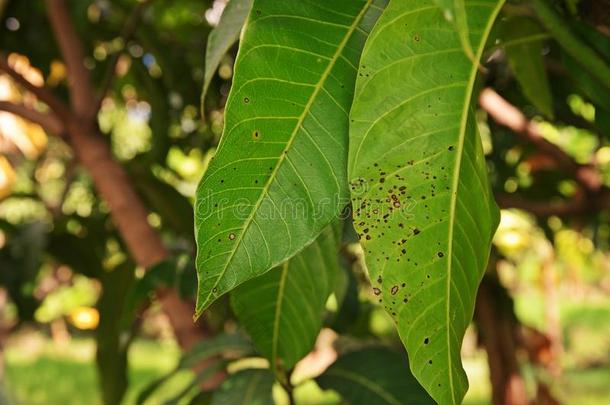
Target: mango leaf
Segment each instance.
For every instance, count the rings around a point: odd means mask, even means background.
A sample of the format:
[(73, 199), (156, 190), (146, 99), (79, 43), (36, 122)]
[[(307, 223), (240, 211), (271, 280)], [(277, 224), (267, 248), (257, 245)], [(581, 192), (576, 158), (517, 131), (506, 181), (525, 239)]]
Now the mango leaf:
[(196, 345), (188, 352), (183, 355), (179, 363), (178, 367), (184, 369), (192, 368), (204, 360), (211, 357), (223, 355), (239, 356), (243, 356), (252, 355), (254, 351), (250, 341), (245, 338), (242, 334), (235, 333), (233, 334), (221, 334), (201, 342)]
[[(138, 405), (144, 404), (159, 388), (183, 370), (189, 370), (199, 365), (205, 360), (216, 356), (229, 357), (243, 357), (253, 354), (253, 348), (250, 342), (245, 337), (240, 334), (220, 334), (208, 339), (202, 341), (185, 353), (184, 353), (179, 362), (172, 370), (149, 383), (139, 394), (136, 401)], [(202, 370), (201, 378), (211, 375), (205, 371), (216, 370), (216, 365), (212, 365)], [(214, 364), (220, 364), (224, 366), (226, 363), (222, 360)], [(196, 377), (194, 381), (199, 380)]]
[(246, 369), (231, 375), (225, 380), (213, 396), (212, 405), (274, 405), (272, 394), (272, 388), (274, 381), (274, 376), (268, 369)]
[(433, 0), (441, 9), (446, 20), (452, 23), (458, 33), (462, 47), (467, 56), (473, 61), (475, 56), (470, 42), (467, 16), (465, 2), (464, 0)]
[(197, 267), (199, 278), (199, 290), (196, 311), (197, 316), (217, 298), (242, 283), (263, 273), (280, 264), (310, 244), (326, 226), (337, 217), (346, 204), (348, 196), (346, 176), (348, 113), (352, 98), (358, 60), (369, 29), (382, 9), (371, 0), (343, 0), (326, 3), (297, 0), (256, 0), (246, 26), (236, 63), (234, 84), (227, 104), (225, 129), (218, 150), (198, 188), (196, 207), (196, 237), (198, 245)]
[(370, 347), (344, 354), (321, 375), (315, 379), (321, 388), (335, 390), (351, 405), (388, 404), (395, 405), (408, 404), (412, 405), (435, 404), (432, 399), (411, 374), (406, 356), (383, 347)]
[[(542, 113), (547, 117), (553, 118), (553, 101), (543, 55), (544, 40), (532, 41), (528, 39), (545, 34), (544, 29), (533, 20), (529, 18), (516, 16), (503, 21), (500, 32), (500, 36), (512, 71), (526, 98)], [(527, 41), (520, 41), (523, 37)]]
[(242, 28), (245, 22), (252, 5), (252, 0), (230, 0), (223, 11), (222, 15), (218, 24), (210, 33), (207, 40), (205, 59), (205, 68), (203, 89), (201, 97), (203, 102), (212, 79), (223, 57), (231, 47), (238, 39)]
[(491, 240), (499, 219), (499, 211), (493, 199), (487, 178), (485, 161), (472, 107), (478, 64), (491, 28), (503, 2), (498, 0), (466, 1), (472, 43), (476, 48), (476, 61), (469, 60), (462, 50), (458, 33), (451, 29), (432, 0), (391, 1), (370, 36), (362, 56), (354, 103), (351, 113), (349, 170), (355, 226), (360, 235), (375, 295), (396, 322), (399, 334), (409, 354), (413, 374), (439, 404), (459, 404), (469, 385), (461, 364), (460, 351), (463, 336), (472, 317), (476, 293), (487, 263)]
[(272, 364), (283, 370), (289, 370), (312, 349), (322, 324), (322, 317), (326, 301), (333, 289), (338, 266), (337, 254), (340, 237), (337, 227), (329, 227), (313, 243), (302, 252), (265, 274), (243, 284), (232, 292), (231, 297), (232, 305), (241, 325), (245, 328), (262, 354), (268, 358)]

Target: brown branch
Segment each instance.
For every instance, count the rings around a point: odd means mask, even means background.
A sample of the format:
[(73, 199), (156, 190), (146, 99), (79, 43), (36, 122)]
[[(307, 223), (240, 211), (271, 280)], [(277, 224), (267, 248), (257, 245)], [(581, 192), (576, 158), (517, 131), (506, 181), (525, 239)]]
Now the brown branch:
[(64, 131), (64, 127), (60, 120), (50, 113), (44, 113), (37, 111), (22, 104), (17, 104), (6, 101), (0, 101), (0, 111), (4, 111), (18, 116), (24, 119), (41, 126), (49, 132), (60, 136)]
[[(136, 29), (146, 8), (150, 4), (151, 0), (145, 0), (136, 6), (129, 17), (124, 26), (119, 37), (122, 39), (125, 46), (135, 33)], [(100, 108), (103, 100), (113, 83), (116, 73), (116, 68), (123, 51), (117, 51), (112, 57), (110, 61), (102, 83), (94, 109), (97, 112)]]
[(71, 95), (71, 103), (73, 110), (79, 118), (90, 120), (94, 120), (96, 112), (94, 109), (95, 92), (93, 88), (89, 70), (85, 67), (84, 62), (85, 58), (82, 44), (76, 31), (69, 13), (69, 8), (65, 0), (45, 0), (49, 19), (57, 42), (64, 59), (68, 73), (68, 83)]
[(526, 200), (515, 195), (500, 193), (495, 194), (495, 198), (498, 204), (502, 208), (516, 208), (524, 210), (538, 217), (543, 218), (552, 216), (569, 217), (574, 217), (597, 213), (597, 212), (610, 210), (610, 190), (604, 189), (599, 192), (591, 194), (582, 192), (582, 190), (569, 199), (560, 201), (538, 201)]
[(517, 208), (522, 209), (542, 218), (552, 216), (579, 216), (610, 209), (610, 190), (604, 187), (600, 174), (593, 165), (581, 165), (561, 149), (544, 138), (537, 124), (528, 119), (522, 112), (490, 88), (486, 88), (481, 93), (479, 100), (481, 106), (497, 123), (510, 129), (517, 134), (525, 141), (533, 145), (543, 154), (551, 159), (559, 168), (573, 175), (581, 186), (571, 198), (558, 201), (537, 201), (525, 200), (515, 195), (507, 194), (496, 194), (495, 197), (501, 208)]
[(2, 71), (12, 78), (19, 85), (34, 95), (41, 101), (48, 105), (55, 113), (62, 120), (66, 119), (70, 114), (68, 109), (63, 102), (58, 99), (50, 92), (45, 88), (34, 85), (23, 76), (11, 67), (6, 56), (0, 53), (0, 71)]
[(601, 177), (595, 168), (590, 165), (581, 165), (576, 162), (560, 148), (544, 138), (537, 124), (529, 119), (518, 109), (503, 98), (496, 92), (490, 88), (485, 88), (481, 93), (479, 100), (481, 106), (497, 123), (506, 127), (522, 137), (525, 141), (532, 144), (540, 151), (551, 158), (565, 171), (569, 173), (574, 173), (578, 182), (587, 189), (592, 191), (599, 190), (603, 183)]
[[(84, 55), (82, 45), (70, 19), (68, 7), (65, 0), (44, 0), (47, 6), (49, 18), (68, 71), (68, 82), (70, 89), (72, 111), (56, 100), (52, 94), (41, 88), (35, 86), (9, 67), (8, 63), (0, 63), (0, 69), (5, 71), (25, 88), (37, 96), (51, 107), (62, 122), (76, 156), (84, 168), (89, 172), (100, 196), (107, 202), (113, 219), (132, 256), (138, 265), (148, 268), (167, 258), (169, 254), (160, 235), (148, 222), (148, 211), (135, 191), (123, 167), (115, 160), (109, 147), (95, 126), (96, 104), (96, 96), (89, 72), (84, 65)], [(174, 290), (165, 292), (160, 290), (159, 297), (162, 307), (168, 315), (178, 341), (182, 347), (188, 348), (209, 333), (194, 325), (191, 315), (194, 310), (192, 303), (182, 301)]]

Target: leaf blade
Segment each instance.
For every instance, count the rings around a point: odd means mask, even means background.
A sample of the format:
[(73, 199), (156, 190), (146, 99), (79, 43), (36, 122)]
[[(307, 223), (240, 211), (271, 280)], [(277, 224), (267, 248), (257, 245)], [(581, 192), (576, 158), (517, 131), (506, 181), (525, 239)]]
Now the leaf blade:
[(469, 30), (466, 9), (464, 0), (433, 0), (442, 10), (446, 20), (452, 23), (459, 35), (463, 49), (467, 56), (473, 61), (475, 57), (469, 37)]
[(353, 405), (382, 404), (398, 405), (403, 404), (434, 404), (434, 402), (411, 374), (406, 357), (383, 347), (370, 347), (344, 354), (321, 375), (315, 379), (323, 389), (332, 389), (339, 392), (343, 398)]
[(272, 388), (274, 381), (273, 373), (266, 369), (246, 369), (237, 372), (229, 376), (221, 385), (212, 398), (212, 405), (224, 405), (228, 404), (241, 405), (273, 405), (274, 401), (272, 397)]
[[(313, 241), (326, 225), (337, 217), (347, 202), (346, 169), (348, 120), (347, 111), (352, 100), (357, 64), (368, 28), (375, 22), (368, 12), (379, 14), (379, 9), (370, 7), (374, 0), (339, 1), (323, 7), (314, 2), (256, 0), (246, 26), (236, 65), (235, 82), (227, 105), (225, 130), (218, 151), (197, 191), (196, 217), (198, 250), (197, 265), (200, 282), (196, 317), (218, 297), (242, 283), (275, 267)], [(299, 54), (299, 65), (294, 63), (295, 54)]]
[(279, 267), (245, 283), (234, 290), (231, 295), (231, 302), (237, 317), (261, 352), (269, 359), (271, 364), (285, 371), (290, 369), (311, 350), (322, 325), (322, 316), (327, 298), (332, 291), (338, 267), (337, 253), (339, 240), (337, 231), (330, 225), (315, 241), (302, 252), (287, 261)]
[(531, 19), (524, 17), (512, 17), (503, 23), (501, 31), (502, 40), (506, 44), (504, 47), (511, 69), (525, 96), (535, 107), (547, 117), (553, 118), (553, 101), (543, 56), (543, 40), (535, 41), (519, 41), (524, 38), (533, 38), (546, 32)]
[(242, 28), (245, 22), (252, 5), (253, 0), (230, 0), (226, 6), (221, 16), (219, 23), (209, 34), (206, 47), (206, 56), (203, 88), (201, 97), (202, 107), (207, 91), (215, 73), (218, 68), (223, 57), (235, 42), (237, 42)]
[[(492, 236), (497, 224), (499, 215), (487, 181), (485, 162), (471, 107), (478, 66), (489, 32), (502, 3), (495, 0), (465, 2), (478, 55), (473, 62), (462, 52), (459, 34), (448, 29), (442, 15), (431, 0), (420, 0), (407, 3), (396, 1), (390, 3), (371, 34), (364, 51), (351, 115), (349, 172), (354, 208), (354, 223), (360, 235), (375, 293), (398, 324), (399, 336), (410, 354), (412, 372), (438, 403), (459, 403), (467, 390), (467, 379), (461, 365), (460, 352), (461, 341), (472, 315), (476, 291), (486, 265)], [(408, 41), (402, 40), (406, 29)]]

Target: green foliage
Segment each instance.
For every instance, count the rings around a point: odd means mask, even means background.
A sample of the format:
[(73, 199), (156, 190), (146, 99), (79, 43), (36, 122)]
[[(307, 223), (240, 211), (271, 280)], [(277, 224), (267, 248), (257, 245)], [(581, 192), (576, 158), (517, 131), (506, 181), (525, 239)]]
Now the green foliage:
[[(460, 353), (462, 339), (473, 312), (477, 289), (486, 266), (492, 236), (497, 225), (499, 214), (488, 185), (484, 157), (471, 106), (479, 59), (502, 1), (466, 2), (478, 61), (472, 62), (462, 51), (457, 33), (447, 29), (442, 14), (427, 1), (406, 3), (391, 2), (371, 34), (363, 53), (354, 104), (351, 112), (349, 173), (351, 181), (355, 228), (359, 232), (375, 294), (397, 323), (398, 331), (409, 353), (413, 373), (439, 403), (459, 403), (467, 390), (467, 379), (461, 366)], [(407, 41), (400, 46), (395, 42), (399, 32)], [(394, 80), (401, 72), (410, 72), (400, 81)]]
[(410, 374), (408, 362), (404, 354), (381, 347), (371, 347), (357, 350), (341, 355), (338, 360), (321, 375), (315, 379), (323, 389), (332, 389), (338, 391), (345, 400), (352, 405), (385, 404), (412, 404), (422, 405), (435, 403), (432, 399)]
[[(231, 358), (246, 356), (253, 353), (253, 348), (249, 341), (241, 335), (237, 334), (220, 334), (209, 339), (204, 340), (188, 351), (183, 354), (178, 363), (172, 370), (149, 383), (139, 394), (136, 401), (137, 404), (144, 404), (151, 396), (175, 377), (179, 372), (192, 369), (198, 367), (214, 358), (220, 357)], [(196, 378), (192, 379), (182, 391), (174, 398), (178, 400), (185, 396), (197, 386), (204, 379), (223, 368), (228, 364), (224, 361), (217, 361), (209, 364), (201, 370)]]
[(220, 20), (218, 26), (211, 31), (207, 40), (204, 82), (202, 93), (202, 105), (203, 105), (208, 88), (221, 61), (231, 46), (233, 46), (238, 39), (239, 35), (252, 6), (252, 0), (231, 0), (227, 3)]
[(198, 188), (195, 210), (198, 250), (197, 265), (199, 277), (197, 316), (217, 298), (244, 282), (273, 268), (308, 245), (343, 209), (347, 199), (346, 168), (348, 117), (359, 55), (368, 31), (380, 10), (371, 1), (340, 1), (324, 5), (311, 2), (281, 2), (260, 0), (255, 2), (246, 26), (235, 68), (236, 74), (226, 111), (225, 130), (217, 152)]
[(466, 10), (466, 5), (467, 1), (463, 0), (433, 0), (440, 7), (443, 12), (445, 19), (453, 24), (459, 36), (462, 47), (467, 56), (473, 61), (475, 57), (470, 41), (469, 34), (468, 18)]
[(274, 382), (274, 376), (269, 370), (263, 369), (246, 369), (237, 372), (229, 376), (223, 383), (220, 388), (214, 395), (211, 405), (223, 405), (227, 404), (244, 405), (273, 405), (274, 403), (272, 396), (272, 386)]
[(130, 325), (131, 317), (135, 314), (125, 310), (128, 295), (131, 293), (135, 276), (133, 270), (133, 265), (126, 263), (109, 272), (105, 272), (101, 277), (103, 292), (97, 305), (100, 315), (100, 322), (96, 333), (97, 351), (96, 355), (103, 399), (105, 404), (119, 404), (126, 391), (128, 385), (127, 368), (127, 359), (128, 349), (132, 341), (133, 335)]
[[(525, 95), (539, 111), (549, 118), (553, 118), (553, 102), (543, 54), (544, 38), (541, 34), (545, 31), (533, 19), (522, 17), (514, 17), (503, 21), (500, 34), (510, 66)], [(535, 38), (542, 38), (540, 41)]]
[[(430, 0), (411, 3), (391, 2), (368, 38), (360, 62), (349, 126), (349, 165), (343, 161), (346, 140), (340, 138), (351, 98), (349, 81), (356, 75), (344, 59), (359, 57), (351, 52), (353, 43), (362, 45), (360, 25), (376, 19), (378, 6), (337, 4), (333, 11), (312, 2), (272, 4), (256, 0), (244, 33), (236, 66), (236, 75), (227, 106), (226, 129), (216, 155), (200, 185), (196, 207), (199, 283), (197, 315), (219, 296), (284, 261), (300, 251), (340, 209), (347, 181), (344, 169), (348, 165), (355, 225), (361, 239), (375, 294), (398, 324), (398, 331), (412, 358), (412, 371), (439, 403), (458, 403), (466, 392), (467, 382), (460, 360), (461, 341), (472, 315), (476, 291), (486, 265), (491, 239), (498, 221), (498, 212), (488, 186), (482, 149), (472, 111), (476, 75), (486, 42), (502, 2), (491, 0), (485, 3), (467, 1), (456, 15), (469, 14), (469, 42), (476, 46), (476, 57), (463, 50), (464, 21), (456, 17), (459, 30), (448, 29), (443, 14)], [(275, 368), (280, 357), (288, 370), (306, 351), (313, 337), (304, 338), (305, 345), (283, 334), (277, 311), (282, 309), (284, 278), (289, 273), (293, 258), (276, 271), (242, 285), (233, 298), (237, 315)], [(303, 218), (284, 212), (286, 202), (309, 201)], [(300, 65), (289, 72), (283, 68), (298, 54)], [(320, 213), (314, 209), (324, 201), (332, 200), (331, 207)], [(295, 313), (308, 308), (304, 300), (296, 298)], [(291, 321), (302, 323), (293, 312)], [(276, 62), (261, 65), (262, 58)], [(401, 72), (410, 72), (398, 82)]]
[(33, 321), (35, 312), (40, 303), (33, 295), (36, 279), (39, 273), (43, 253), (47, 242), (45, 224), (38, 222), (30, 223), (18, 228), (0, 220), (0, 230), (4, 239), (8, 236), (9, 240), (0, 252), (0, 284), (6, 288), (8, 294), (16, 306), (17, 313), (21, 322)]
[(311, 350), (322, 325), (322, 315), (326, 301), (333, 288), (338, 265), (337, 254), (339, 234), (329, 226), (313, 243), (300, 253), (285, 262), (279, 267), (243, 284), (232, 292), (231, 297), (234, 310), (239, 321), (253, 339), (259, 349), (270, 361), (273, 368), (277, 367), (281, 370), (289, 370)]
[[(179, 404), (288, 403), (460, 403), (468, 386), (461, 361), (476, 385), (484, 377), (480, 349), (472, 349), (475, 334), (489, 338), (481, 319), (460, 352), (465, 331), (472, 319), (477, 288), (485, 269), (501, 282), (491, 304), (511, 313), (510, 296), (520, 321), (543, 329), (554, 304), (539, 281), (541, 265), (554, 262), (560, 297), (565, 340), (559, 364), (585, 368), (604, 360), (606, 308), (568, 311), (563, 307), (575, 297), (596, 305), (605, 300), (610, 224), (607, 208), (610, 182), (610, 24), (594, 0), (532, 1), (473, 0), (267, 0), (67, 1), (96, 93), (103, 98), (97, 125), (150, 214), (149, 223), (162, 237), (170, 257), (146, 270), (135, 267), (114, 220), (122, 211), (102, 201), (69, 142), (56, 137), (33, 159), (0, 130), (2, 162), (18, 169), (14, 195), (0, 202), (0, 281), (10, 299), (0, 316), (18, 327), (25, 321), (51, 322), (55, 340), (62, 330), (85, 336), (71, 316), (63, 329), (63, 317), (76, 305), (97, 306), (101, 321), (95, 333), (99, 392), (85, 392), (81, 377), (61, 376), (80, 389), (73, 399), (118, 404), (128, 388), (128, 360), (143, 361), (129, 348), (137, 332), (155, 338), (171, 333), (156, 317), (155, 291), (175, 290), (188, 303), (197, 298), (196, 315), (206, 314), (197, 326), (212, 335), (174, 361), (145, 387), (132, 385), (123, 402)], [(55, 96), (68, 104), (70, 72), (62, 72), (62, 56), (48, 23), (46, 2), (0, 0), (0, 52), (16, 57)], [(533, 212), (525, 227), (523, 213), (504, 210), (491, 264), (487, 264), (491, 239), (499, 219), (492, 189), (503, 207), (518, 207)], [(8, 98), (50, 115), (42, 99), (15, 85)], [(529, 371), (525, 385), (534, 387), (545, 379), (541, 365), (511, 356)], [(549, 391), (575, 403), (568, 379), (555, 379)], [(495, 105), (475, 103), (482, 86), (501, 94)], [(340, 357), (324, 371), (309, 372), (309, 366), (335, 351)], [(219, 373), (226, 376), (221, 387), (201, 390)], [(30, 139), (42, 133), (32, 128), (21, 131)], [(396, 349), (402, 342), (409, 356)]]

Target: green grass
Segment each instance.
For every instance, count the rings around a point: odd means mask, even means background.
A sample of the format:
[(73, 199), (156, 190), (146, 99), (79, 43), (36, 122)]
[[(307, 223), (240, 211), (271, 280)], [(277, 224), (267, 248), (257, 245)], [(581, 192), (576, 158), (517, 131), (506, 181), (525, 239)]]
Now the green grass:
[[(54, 345), (49, 339), (37, 334), (30, 335), (12, 340), (5, 354), (6, 367), (3, 385), (13, 403), (21, 405), (101, 405), (94, 362), (95, 349), (93, 340), (89, 338), (74, 339), (64, 346)], [(595, 342), (606, 349), (610, 347), (610, 313), (603, 310), (598, 302), (593, 305), (572, 306), (569, 310), (562, 311), (566, 335), (571, 337), (566, 344), (566, 369), (561, 379), (552, 384), (556, 396), (565, 404), (581, 405), (610, 403), (610, 364), (607, 360), (610, 351), (605, 351), (605, 357), (597, 358), (598, 362), (592, 362), (592, 353), (581, 348), (588, 345), (578, 341)], [(139, 392), (152, 381), (170, 370), (178, 360), (179, 350), (174, 343), (167, 343), (145, 340), (136, 340), (130, 351), (130, 386), (123, 404), (132, 405)], [(489, 404), (490, 389), (485, 354), (478, 351), (474, 357), (466, 359), (464, 364), (470, 379), (470, 389), (465, 400), (465, 405), (480, 405)], [(312, 383), (297, 390), (297, 398), (301, 404), (314, 405), (322, 404), (329, 405), (337, 403), (337, 398), (322, 392)], [(185, 386), (190, 377), (189, 371), (170, 380), (147, 404), (152, 405), (161, 404)]]
[[(30, 405), (101, 405), (94, 362), (95, 350), (93, 339), (74, 339), (65, 346), (58, 346), (43, 338), (38, 336), (13, 343), (6, 352), (6, 357), (4, 389), (9, 397), (17, 404)], [(123, 403), (132, 404), (140, 391), (148, 384), (168, 371), (176, 364), (179, 356), (179, 349), (172, 343), (164, 343), (140, 340), (134, 343), (130, 351), (130, 364), (129, 377), (131, 383)], [(187, 382), (189, 376), (188, 372), (173, 379), (150, 402), (159, 403), (176, 392)]]

